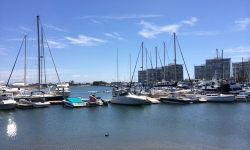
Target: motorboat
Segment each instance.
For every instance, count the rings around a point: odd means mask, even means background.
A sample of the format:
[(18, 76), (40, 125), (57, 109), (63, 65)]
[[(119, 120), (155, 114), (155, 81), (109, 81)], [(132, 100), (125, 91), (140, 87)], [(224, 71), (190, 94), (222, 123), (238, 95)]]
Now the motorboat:
[(61, 95), (67, 98), (68, 97), (69, 97), (71, 92), (69, 86), (69, 82), (60, 82), (62, 83), (57, 83), (56, 86), (55, 92), (57, 95)]
[(105, 90), (102, 92), (107, 93), (111, 93), (111, 90)]
[(19, 99), (17, 103), (17, 108), (22, 109), (29, 109), (33, 108), (33, 104), (28, 102), (26, 101), (28, 100), (23, 99)]
[(202, 97), (198, 98), (198, 99), (193, 102), (195, 103), (206, 103), (208, 101), (203, 97)]
[(90, 103), (94, 103), (98, 106), (107, 105), (109, 104), (105, 101), (100, 98), (102, 97), (97, 97), (94, 95), (90, 95), (89, 97), (89, 101)]
[(240, 92), (239, 94), (235, 96), (235, 101), (240, 102), (245, 102), (250, 100), (250, 93), (246, 92)]
[(8, 93), (2, 92), (4, 93), (0, 93), (0, 110), (4, 110), (15, 109), (16, 105), (16, 101), (15, 101), (12, 93)]
[(110, 101), (110, 102), (114, 104), (129, 105), (142, 105), (146, 103), (147, 101), (147, 99), (145, 97), (132, 94), (130, 91), (130, 89), (116, 89), (114, 88), (112, 92), (112, 97)]
[(222, 94), (217, 94), (211, 93), (213, 94), (207, 94), (203, 97), (208, 101), (206, 102), (234, 102), (234, 97), (235, 99), (234, 95)]
[(187, 83), (183, 82), (178, 82), (177, 85), (178, 88), (182, 88), (187, 89), (189, 88), (189, 85)]
[(82, 99), (78, 97), (70, 97), (68, 98), (64, 99), (66, 100), (62, 100), (63, 104), (63, 106), (69, 107), (73, 107), (71, 108), (76, 107), (85, 107), (87, 103)]
[(167, 96), (163, 97), (160, 97), (160, 101), (167, 103), (182, 104), (188, 104), (192, 103), (192, 99), (188, 97), (182, 96), (181, 96), (179, 92), (170, 92)]
[(49, 107), (50, 106), (50, 102), (43, 100), (45, 101), (38, 101), (36, 102), (29, 99), (19, 99), (19, 102), (22, 103), (31, 104), (34, 108), (38, 108)]

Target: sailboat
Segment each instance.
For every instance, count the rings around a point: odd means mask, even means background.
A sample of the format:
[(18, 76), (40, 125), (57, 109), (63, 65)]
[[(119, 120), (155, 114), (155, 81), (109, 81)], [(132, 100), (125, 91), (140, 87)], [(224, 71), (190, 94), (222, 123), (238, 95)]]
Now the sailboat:
[[(176, 91), (170, 91), (172, 92), (168, 93), (168, 95), (163, 97), (160, 97), (160, 100), (163, 102), (169, 103), (184, 104), (188, 104), (192, 103), (192, 99), (181, 95), (179, 90), (178, 92)], [(175, 72), (175, 82), (176, 80), (175, 84), (177, 84), (177, 79), (178, 81), (177, 76), (176, 61), (176, 35), (174, 32), (174, 52), (175, 60), (174, 58)]]
[[(48, 105), (48, 102), (45, 101), (57, 100), (61, 100), (62, 98), (62, 96), (57, 94), (53, 92), (54, 90), (54, 86), (52, 85), (42, 84), (41, 81), (42, 80), (41, 75), (41, 60), (40, 43), (40, 33), (39, 22), (40, 24), (39, 16), (37, 16), (37, 28), (38, 50), (38, 80), (37, 89), (33, 89), (27, 90), (23, 92), (19, 91), (22, 92), (17, 96), (15, 96), (15, 100), (19, 101), (19, 99), (23, 99), (27, 100), (27, 104), (29, 102), (37, 103), (40, 102), (39, 105), (39, 107), (41, 102), (41, 105)], [(42, 32), (42, 37), (44, 36), (43, 33), (43, 29)], [(42, 41), (43, 43), (43, 38)]]

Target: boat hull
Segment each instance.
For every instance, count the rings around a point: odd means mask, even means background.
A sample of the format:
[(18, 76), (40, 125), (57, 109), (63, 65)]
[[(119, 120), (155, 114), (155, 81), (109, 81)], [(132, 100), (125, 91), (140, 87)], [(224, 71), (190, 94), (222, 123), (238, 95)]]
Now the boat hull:
[(49, 107), (50, 105), (50, 103), (48, 102), (35, 102), (34, 104), (33, 102), (33, 107), (38, 108)]
[(85, 107), (86, 106), (86, 102), (78, 103), (72, 103), (68, 101), (64, 100), (63, 101), (63, 106), (68, 107), (74, 108), (77, 107)]
[(181, 104), (189, 104), (193, 102), (190, 100), (181, 99), (171, 98), (165, 98), (164, 97), (160, 98), (161, 101), (166, 103)]
[(127, 105), (142, 105), (146, 103), (146, 99), (134, 98), (123, 96), (125, 97), (118, 97), (120, 98), (114, 97), (109, 101), (114, 104)]
[(207, 96), (206, 94), (204, 98), (208, 101), (206, 102), (234, 102), (234, 96), (232, 95), (216, 94), (207, 94)]
[(8, 110), (15, 109), (16, 105), (17, 104), (0, 104), (0, 110)]
[(62, 96), (59, 98), (63, 97), (68, 98), (69, 97), (71, 92), (69, 91), (64, 91), (66, 92), (60, 91), (56, 91), (56, 94)]

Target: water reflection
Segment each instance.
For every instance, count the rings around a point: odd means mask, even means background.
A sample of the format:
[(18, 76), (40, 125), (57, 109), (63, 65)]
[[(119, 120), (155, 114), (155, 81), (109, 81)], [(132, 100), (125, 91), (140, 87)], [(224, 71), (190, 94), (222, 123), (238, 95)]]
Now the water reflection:
[(7, 136), (12, 138), (16, 136), (17, 130), (16, 124), (14, 120), (12, 119), (8, 119), (7, 131), (6, 135), (7, 133)]

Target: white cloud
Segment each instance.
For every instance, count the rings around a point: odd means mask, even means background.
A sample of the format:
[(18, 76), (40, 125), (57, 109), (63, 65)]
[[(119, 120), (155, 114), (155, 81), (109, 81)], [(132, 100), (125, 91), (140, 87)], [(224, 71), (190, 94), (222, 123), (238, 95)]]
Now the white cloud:
[(227, 53), (239, 53), (250, 52), (250, 46), (238, 46), (240, 47), (225, 49), (224, 52)]
[(193, 26), (194, 24), (197, 20), (197, 18), (193, 17), (191, 17), (191, 20), (186, 20), (182, 21), (183, 24), (187, 24)]
[(101, 39), (95, 38), (90, 37), (82, 35), (79, 35), (78, 38), (65, 37), (65, 39), (69, 40), (71, 43), (76, 44), (82, 46), (96, 46), (101, 43), (106, 43), (106, 41)]
[(93, 19), (89, 19), (94, 23), (97, 24), (101, 24), (101, 23)]
[(66, 47), (67, 46), (63, 43), (50, 40), (48, 40), (48, 43), (50, 48), (54, 48), (61, 49)]
[(120, 19), (118, 20), (123, 19), (130, 19), (145, 18), (153, 18), (162, 16), (160, 15), (156, 15), (150, 14), (148, 15), (134, 15), (120, 16), (103, 16), (100, 18), (111, 19)]
[(28, 31), (31, 32), (32, 30), (25, 27), (19, 26), (22, 30)]
[(125, 19), (131, 19), (146, 18), (151, 18), (160, 17), (163, 15), (148, 14), (146, 15), (132, 15), (116, 16), (110, 16), (112, 15), (108, 16), (109, 15), (105, 16), (89, 16), (77, 17), (73, 19), (83, 19), (92, 18), (96, 18), (111, 19), (116, 19), (120, 20)]
[(182, 21), (179, 23), (170, 25), (160, 26), (155, 25), (155, 24), (143, 21), (142, 21), (138, 24), (143, 25), (143, 28), (140, 32), (139, 30), (139, 34), (146, 38), (155, 38), (156, 35), (166, 32), (164, 33), (170, 33), (172, 34), (174, 32), (178, 32), (178, 30), (179, 30), (181, 26), (185, 25), (189, 25), (193, 26), (194, 24), (197, 20), (197, 18), (193, 17), (189, 20), (186, 20)]
[(3, 52), (8, 49), (2, 45), (0, 45), (0, 55), (6, 55), (7, 53)]
[(53, 26), (49, 24), (44, 24), (45, 27), (50, 28), (55, 30), (60, 31), (66, 32), (66, 30)]
[(183, 35), (191, 35), (195, 36), (206, 35), (214, 35), (219, 34), (219, 32), (211, 31), (195, 31), (193, 32), (184, 32), (180, 34)]
[(114, 34), (106, 33), (105, 34), (106, 36), (114, 38), (118, 40), (125, 40), (116, 32), (112, 33)]
[(247, 28), (250, 24), (250, 18), (241, 18), (243, 19), (236, 20), (235, 23), (238, 31), (244, 30), (248, 29)]
[(139, 34), (146, 38), (155, 38), (155, 35), (165, 32), (170, 33), (176, 32), (179, 28), (181, 26), (177, 25), (173, 25), (161, 26), (154, 25), (154, 24), (143, 21), (142, 20), (139, 24), (143, 25), (144, 26), (142, 30), (138, 32), (140, 33)]

